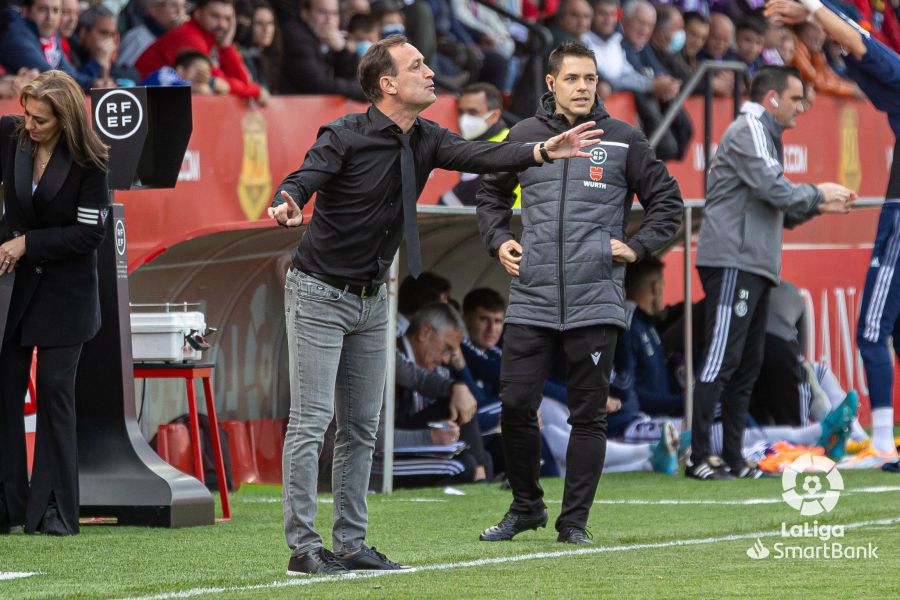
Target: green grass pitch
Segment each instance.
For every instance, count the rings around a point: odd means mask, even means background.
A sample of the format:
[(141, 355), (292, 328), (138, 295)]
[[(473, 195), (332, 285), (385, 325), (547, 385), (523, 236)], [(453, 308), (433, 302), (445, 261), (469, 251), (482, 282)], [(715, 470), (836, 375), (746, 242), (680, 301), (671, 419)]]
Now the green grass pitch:
[[(286, 577), (288, 554), (281, 532), (280, 487), (246, 486), (232, 496), (234, 521), (207, 527), (170, 530), (87, 524), (79, 536), (64, 539), (16, 534), (0, 537), (0, 599), (41, 598), (225, 597), (230, 598), (598, 598), (900, 598), (900, 476), (877, 471), (843, 472), (845, 490), (832, 513), (806, 518), (781, 501), (781, 479), (725, 482), (699, 482), (647, 473), (604, 475), (590, 519), (595, 545), (578, 548), (556, 543), (552, 524), (562, 495), (561, 479), (544, 480), (551, 521), (549, 528), (522, 534), (510, 543), (479, 543), (478, 532), (500, 519), (511, 497), (495, 485), (463, 485), (464, 496), (445, 495), (441, 489), (411, 490), (369, 497), (370, 523), (368, 542), (402, 563), (422, 568), (415, 572), (348, 578)], [(820, 539), (782, 539), (781, 528), (815, 520), (820, 524), (847, 525), (843, 537), (829, 540), (847, 546), (876, 546), (877, 559), (776, 558), (775, 544), (822, 547)], [(331, 508), (329, 496), (323, 496), (318, 522), (327, 542)], [(758, 539), (771, 553), (766, 559), (752, 560), (746, 552)], [(36, 573), (28, 578), (2, 580), (4, 572)]]

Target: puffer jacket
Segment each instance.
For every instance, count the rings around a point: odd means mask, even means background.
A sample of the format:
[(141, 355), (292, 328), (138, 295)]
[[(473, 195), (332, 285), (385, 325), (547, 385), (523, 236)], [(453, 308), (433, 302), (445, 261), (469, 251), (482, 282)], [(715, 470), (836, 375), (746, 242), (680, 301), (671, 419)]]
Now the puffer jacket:
[[(478, 193), (478, 223), (484, 243), (494, 257), (500, 245), (514, 237), (509, 225), (516, 184), (522, 187), (523, 252), (519, 277), (512, 280), (506, 322), (565, 330), (600, 324), (626, 328), (623, 291), (624, 265), (612, 261), (610, 239), (624, 240), (641, 259), (661, 248), (675, 234), (681, 222), (683, 203), (678, 185), (652, 151), (644, 135), (630, 124), (611, 118), (598, 100), (589, 115), (575, 124), (593, 119), (604, 132), (599, 143), (586, 149), (592, 157), (561, 160), (515, 173), (499, 173), (486, 176)], [(518, 123), (510, 130), (509, 140), (529, 142), (543, 141), (573, 127), (562, 114), (556, 114), (555, 96), (548, 91), (536, 116)], [(635, 193), (645, 210), (644, 221), (632, 237), (626, 239), (624, 232)]]

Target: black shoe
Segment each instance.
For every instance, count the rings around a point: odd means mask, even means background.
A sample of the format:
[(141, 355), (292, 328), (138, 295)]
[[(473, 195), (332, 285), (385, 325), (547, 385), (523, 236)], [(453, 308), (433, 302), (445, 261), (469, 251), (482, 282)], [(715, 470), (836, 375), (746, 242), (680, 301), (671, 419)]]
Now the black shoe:
[(401, 565), (389, 559), (375, 548), (370, 548), (364, 544), (358, 551), (350, 555), (335, 555), (336, 559), (343, 567), (349, 571), (372, 571), (395, 570), (406, 570), (412, 568), (410, 567)]
[(332, 574), (337, 575), (350, 573), (345, 567), (344, 567), (333, 553), (323, 547), (321, 547), (299, 555), (291, 556), (286, 574), (292, 576), (310, 574)]
[(710, 457), (709, 459), (693, 464), (689, 461), (686, 463), (685, 472), (685, 477), (701, 480), (732, 480), (736, 478), (724, 465)]
[(73, 532), (69, 531), (61, 517), (57, 505), (52, 500), (44, 514), (39, 527), (40, 532), (45, 535), (58, 536), (64, 536), (73, 535)]
[(900, 473), (900, 460), (892, 462), (889, 462), (882, 465), (882, 470), (887, 472)]
[(548, 521), (548, 512), (544, 508), (540, 513), (531, 515), (508, 512), (498, 524), (487, 529), (481, 533), (479, 539), (482, 541), (503, 541), (510, 540), (516, 535), (527, 530), (534, 530), (545, 527)]
[(749, 461), (743, 464), (729, 466), (728, 470), (735, 478), (756, 479), (769, 476), (769, 474), (759, 468), (755, 462)]
[(584, 529), (576, 527), (566, 527), (560, 531), (557, 538), (557, 542), (573, 544), (592, 544), (592, 535), (586, 528)]

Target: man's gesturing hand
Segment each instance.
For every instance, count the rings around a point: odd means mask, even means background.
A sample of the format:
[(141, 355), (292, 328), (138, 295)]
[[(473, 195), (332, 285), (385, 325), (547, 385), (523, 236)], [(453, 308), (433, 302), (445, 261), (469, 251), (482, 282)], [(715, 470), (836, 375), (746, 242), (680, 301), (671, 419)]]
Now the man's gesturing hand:
[(279, 225), (286, 227), (295, 227), (300, 226), (303, 222), (303, 216), (300, 209), (291, 196), (285, 191), (281, 191), (281, 197), (285, 202), (275, 207), (269, 207), (267, 212), (269, 217), (277, 221)]
[(765, 5), (764, 15), (770, 18), (776, 23), (780, 23), (788, 25), (795, 25), (806, 21), (810, 14), (807, 8), (801, 4), (792, 0), (768, 0)]
[(501, 245), (498, 250), (498, 257), (501, 264), (512, 277), (519, 277), (519, 264), (522, 258), (522, 247), (516, 240), (508, 240)]
[(599, 141), (599, 137), (604, 131), (600, 129), (592, 129), (596, 124), (593, 120), (572, 128), (563, 133), (546, 140), (544, 146), (551, 160), (562, 159), (576, 157), (590, 158), (590, 153), (582, 151), (581, 148), (594, 145)]
[(836, 183), (826, 182), (828, 183), (821, 183), (817, 186), (824, 196), (818, 207), (821, 213), (849, 213), (852, 206), (855, 201), (857, 196), (854, 191)]

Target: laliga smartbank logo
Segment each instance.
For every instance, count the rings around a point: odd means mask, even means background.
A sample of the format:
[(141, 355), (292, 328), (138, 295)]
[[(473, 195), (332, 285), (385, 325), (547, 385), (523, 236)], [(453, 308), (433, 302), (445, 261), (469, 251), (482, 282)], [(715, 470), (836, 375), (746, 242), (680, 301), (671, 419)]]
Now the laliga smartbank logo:
[[(792, 524), (782, 522), (780, 536), (784, 541), (775, 542), (770, 550), (759, 537), (746, 552), (751, 559), (762, 560), (771, 556), (775, 559), (845, 559), (878, 558), (878, 548), (870, 543), (864, 546), (853, 546), (833, 539), (846, 537), (844, 525), (821, 524), (815, 520)], [(826, 457), (807, 453), (800, 456), (785, 469), (782, 475), (783, 500), (804, 517), (813, 516), (831, 512), (836, 506), (844, 487), (843, 480), (834, 462)], [(811, 544), (799, 544), (806, 540), (816, 540)]]

